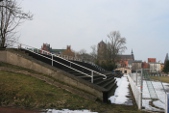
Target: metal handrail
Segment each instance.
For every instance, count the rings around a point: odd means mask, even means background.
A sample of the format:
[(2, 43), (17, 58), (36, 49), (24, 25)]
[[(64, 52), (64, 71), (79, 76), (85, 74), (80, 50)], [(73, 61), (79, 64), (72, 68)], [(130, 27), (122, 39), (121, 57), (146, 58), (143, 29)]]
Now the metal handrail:
[[(56, 57), (58, 57), (68, 62), (80, 67), (95, 73), (105, 77), (106, 80), (107, 76), (103, 74), (96, 71), (90, 69), (86, 67), (82, 66), (70, 61), (58, 56)], [(56, 56), (55, 54), (52, 55)]]
[[(22, 48), (28, 50), (32, 52), (48, 59), (52, 61), (52, 65), (53, 67), (53, 62), (56, 62), (64, 66), (73, 70), (89, 77), (91, 77), (91, 81), (93, 84), (93, 79), (94, 73), (104, 77), (103, 79), (107, 79), (107, 76), (103, 74), (96, 71), (90, 69), (86, 67), (82, 66), (70, 61), (63, 58), (47, 51), (38, 49), (34, 47), (32, 47), (28, 45), (17, 42), (14, 43), (18, 43), (19, 47), (18, 45), (18, 48)], [(60, 58), (70, 63), (71, 64), (73, 64), (80, 67), (85, 69), (89, 71), (91, 71), (91, 75), (85, 73), (70, 66), (68, 66), (53, 59), (53, 57), (54, 56)], [(41, 53), (46, 53), (47, 55), (51, 55), (52, 57), (52, 58), (49, 58), (38, 53), (34, 51), (35, 49), (39, 51), (39, 50), (43, 52)], [(21, 47), (24, 46), (25, 46), (25, 48)]]
[[(47, 59), (51, 60), (60, 64), (64, 66), (72, 69), (77, 71), (78, 72), (85, 74), (87, 76), (91, 76), (83, 72), (71, 67), (57, 61), (52, 59), (52, 58), (47, 57), (36, 52), (29, 50), (31, 49), (26, 48), (26, 50), (27, 50), (41, 56)], [(25, 49), (24, 47), (23, 49)]]
[(70, 56), (58, 54), (54, 54), (60, 57), (64, 58), (68, 60), (70, 59), (71, 60), (83, 62), (90, 64), (94, 66), (100, 70), (101, 71), (106, 71), (104, 69), (95, 64), (91, 62), (82, 60), (78, 58)]

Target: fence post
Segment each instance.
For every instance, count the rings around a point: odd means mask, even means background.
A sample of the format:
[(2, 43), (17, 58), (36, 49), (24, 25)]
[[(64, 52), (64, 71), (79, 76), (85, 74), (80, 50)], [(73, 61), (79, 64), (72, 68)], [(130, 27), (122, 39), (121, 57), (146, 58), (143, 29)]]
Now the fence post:
[(165, 99), (165, 113), (169, 113), (169, 94), (167, 93), (166, 92)]
[(53, 53), (52, 55), (52, 67), (53, 65)]
[(91, 83), (93, 83), (93, 71), (91, 71)]
[(140, 85), (141, 90), (140, 103), (140, 109), (142, 109), (142, 102), (143, 90), (143, 69), (141, 69), (141, 87)]
[(138, 85), (137, 82), (137, 78), (138, 74), (136, 69), (136, 78), (135, 76), (136, 80), (136, 87)]

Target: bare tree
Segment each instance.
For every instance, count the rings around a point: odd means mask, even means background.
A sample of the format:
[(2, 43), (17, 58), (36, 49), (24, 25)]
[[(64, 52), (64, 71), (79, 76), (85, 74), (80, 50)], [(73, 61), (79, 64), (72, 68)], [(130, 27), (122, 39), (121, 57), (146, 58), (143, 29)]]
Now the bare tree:
[(22, 8), (18, 5), (16, 0), (2, 0), (4, 1), (0, 2), (0, 7), (1, 5), (0, 10), (0, 48), (6, 48), (10, 44), (17, 39), (15, 36), (16, 32), (17, 31), (15, 31), (18, 26), (24, 21), (22, 20), (27, 20), (27, 19), (31, 20), (33, 16), (33, 15), (30, 14), (30, 12), (24, 13), (26, 12), (23, 12)]
[(94, 46), (91, 46), (92, 52), (90, 54), (92, 57), (93, 62), (96, 62), (97, 60), (97, 56), (98, 56), (97, 52), (97, 48), (96, 45), (92, 45)]
[(97, 64), (103, 67), (108, 70), (111, 70), (117, 66), (115, 65), (119, 62), (120, 58), (119, 58), (121, 53), (125, 51), (128, 48), (125, 46), (126, 42), (126, 38), (122, 37), (121, 36), (119, 32), (117, 31), (113, 31), (111, 32), (107, 35), (109, 40), (105, 42), (101, 41), (98, 45), (97, 51), (98, 49), (97, 56)]
[(105, 58), (111, 60), (114, 65), (118, 60), (119, 58), (119, 54), (120, 54), (126, 50), (128, 48), (124, 45), (126, 44), (126, 39), (125, 37), (121, 37), (120, 33), (118, 32), (120, 31), (113, 31), (111, 32), (107, 35), (109, 39), (109, 41), (107, 43), (107, 53), (106, 51), (107, 56), (106, 54), (107, 58)]
[(78, 53), (79, 54), (86, 54), (86, 50), (85, 49), (81, 49)]

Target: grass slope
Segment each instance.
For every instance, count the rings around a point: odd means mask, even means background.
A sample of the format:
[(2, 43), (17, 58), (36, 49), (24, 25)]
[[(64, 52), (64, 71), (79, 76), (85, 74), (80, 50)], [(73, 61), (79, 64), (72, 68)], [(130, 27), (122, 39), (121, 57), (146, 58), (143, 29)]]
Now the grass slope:
[[(136, 106), (128, 106), (109, 104), (105, 104), (101, 102), (87, 100), (76, 95), (70, 93), (62, 89), (53, 86), (48, 84), (43, 81), (27, 75), (10, 72), (1, 70), (0, 73), (0, 106), (9, 106), (30, 109), (43, 109), (47, 108), (64, 109), (62, 108), (69, 109), (87, 109), (92, 111), (96, 111), (100, 113), (127, 113), (125, 112), (132, 113), (142, 113), (144, 112), (138, 111)], [(22, 70), (24, 68), (21, 68), (2, 63), (0, 63), (0, 69), (3, 65), (3, 67), (13, 68)]]

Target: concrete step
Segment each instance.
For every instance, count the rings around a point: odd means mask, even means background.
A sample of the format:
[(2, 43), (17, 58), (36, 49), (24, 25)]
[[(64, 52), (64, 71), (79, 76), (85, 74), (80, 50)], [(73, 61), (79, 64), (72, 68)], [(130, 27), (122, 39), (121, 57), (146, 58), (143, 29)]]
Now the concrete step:
[(107, 82), (115, 78), (113, 76), (106, 79), (103, 79), (103, 80), (96, 83), (94, 83), (98, 85), (101, 86)]
[(109, 89), (109, 85), (110, 86), (116, 82), (116, 80), (115, 79), (111, 79), (111, 80), (107, 82), (103, 85), (102, 86), (107, 89)]

